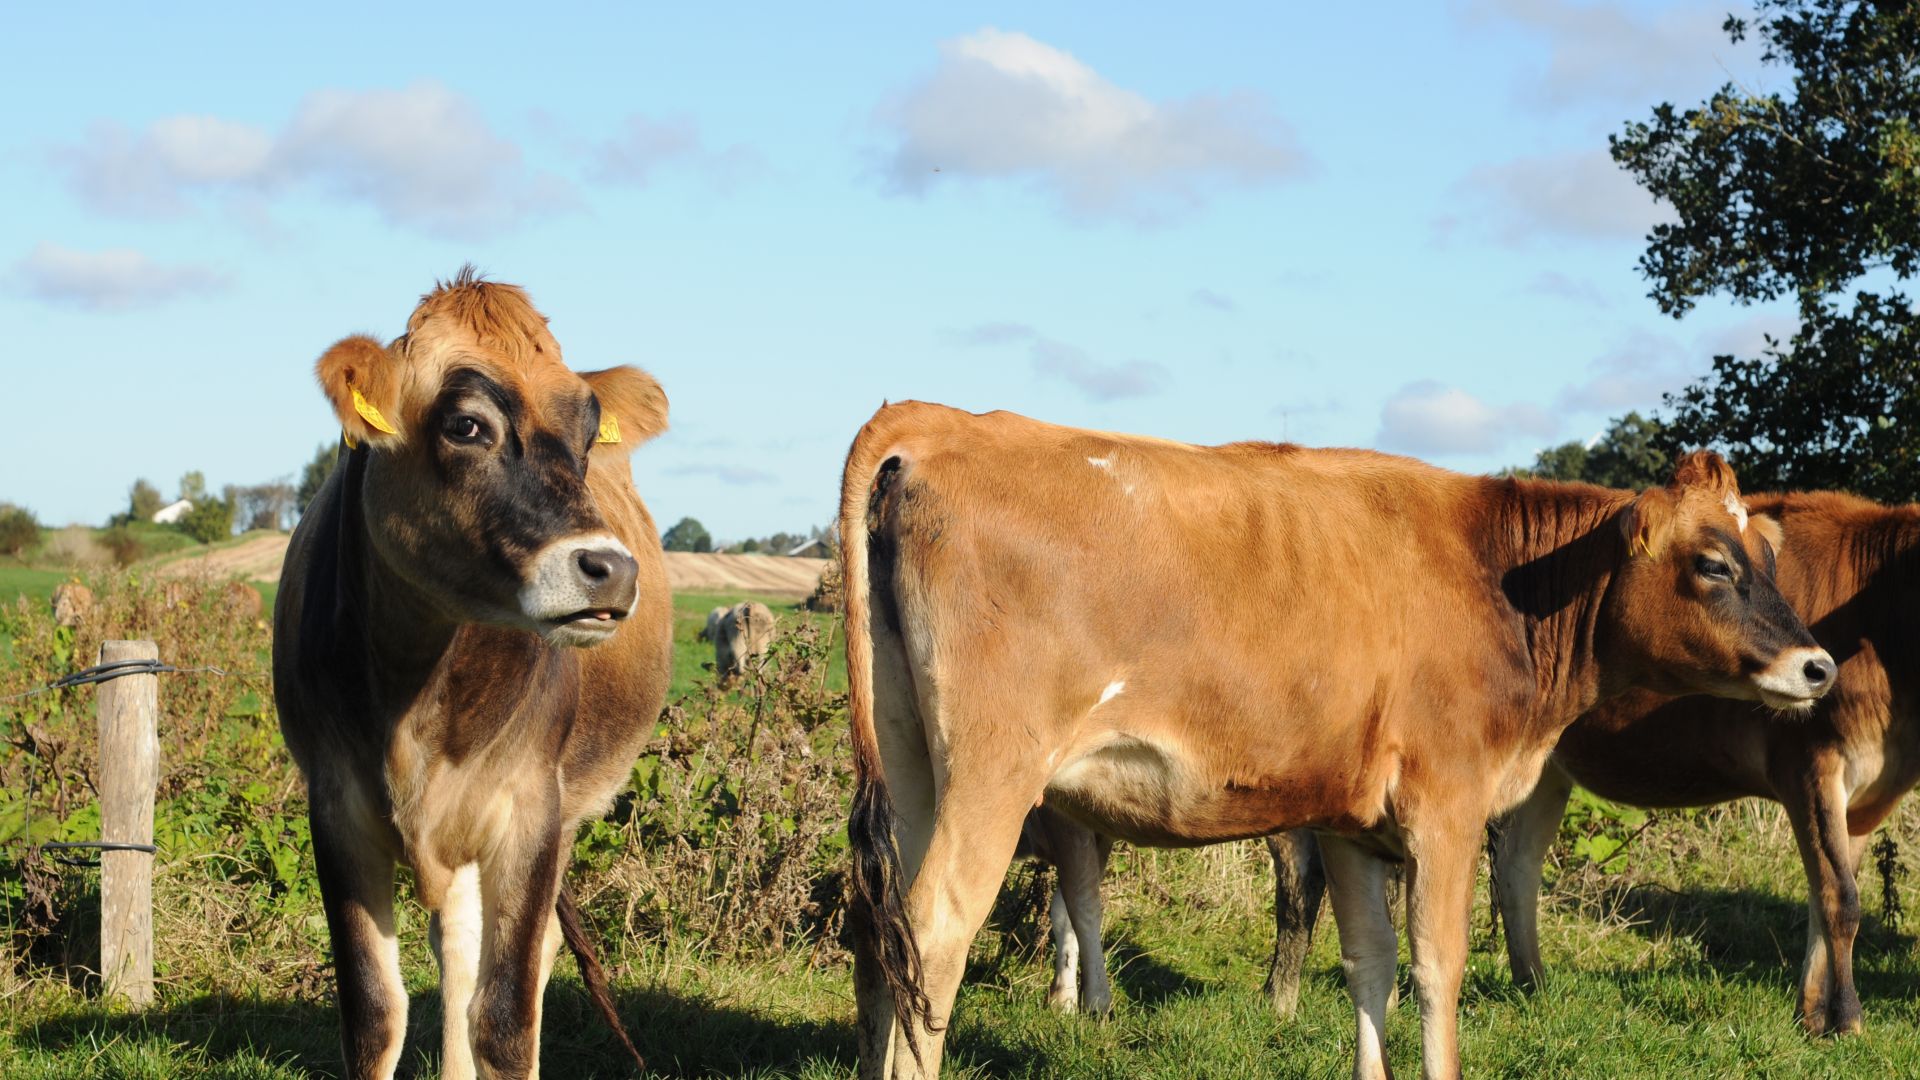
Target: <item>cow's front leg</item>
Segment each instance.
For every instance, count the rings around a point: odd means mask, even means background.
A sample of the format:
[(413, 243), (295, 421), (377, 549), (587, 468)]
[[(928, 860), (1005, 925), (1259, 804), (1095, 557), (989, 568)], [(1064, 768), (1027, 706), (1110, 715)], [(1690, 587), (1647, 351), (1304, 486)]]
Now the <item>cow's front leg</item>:
[(1485, 808), (1451, 805), (1409, 829), (1407, 858), (1408, 932), (1414, 987), (1421, 1015), (1423, 1075), (1431, 1080), (1450, 1080), (1460, 1075), (1457, 1029), (1458, 1000), (1466, 961), (1475, 874), (1486, 817)]
[(319, 879), (332, 948), (346, 1075), (353, 1080), (386, 1080), (394, 1075), (404, 1042), (408, 1001), (401, 978), (394, 911), (394, 860), (379, 833), (370, 834), (368, 815), (354, 812), (353, 800), (332, 791), (324, 781), (313, 785), (308, 812)]
[(1538, 918), (1543, 868), (1546, 855), (1559, 830), (1572, 789), (1572, 781), (1560, 767), (1549, 760), (1531, 794), (1505, 816), (1496, 832), (1492, 853), (1492, 877), (1494, 900), (1504, 925), (1511, 976), (1521, 990), (1537, 989), (1545, 975), (1540, 951)]
[(1342, 965), (1355, 1014), (1356, 1032), (1353, 1077), (1357, 1080), (1387, 1080), (1391, 1075), (1384, 1044), (1385, 1020), (1396, 971), (1397, 943), (1385, 896), (1386, 864), (1373, 852), (1345, 838), (1327, 833), (1318, 838), (1341, 947)]
[[(533, 823), (505, 841), (480, 867), (482, 931), (477, 987), (467, 1013), (476, 1074), (486, 1080), (530, 1078), (538, 1076), (541, 999), (557, 941), (555, 914), (566, 839), (554, 814), (543, 827)], [(516, 816), (534, 817), (523, 801), (516, 806)]]
[(1809, 921), (1800, 999), (1800, 1019), (1805, 1030), (1814, 1035), (1858, 1033), (1863, 1028), (1862, 1009), (1853, 980), (1852, 951), (1860, 920), (1860, 904), (1855, 873), (1866, 839), (1849, 836), (1844, 760), (1837, 752), (1819, 751), (1798, 762), (1786, 762), (1774, 782), (1793, 828), (1809, 886)]

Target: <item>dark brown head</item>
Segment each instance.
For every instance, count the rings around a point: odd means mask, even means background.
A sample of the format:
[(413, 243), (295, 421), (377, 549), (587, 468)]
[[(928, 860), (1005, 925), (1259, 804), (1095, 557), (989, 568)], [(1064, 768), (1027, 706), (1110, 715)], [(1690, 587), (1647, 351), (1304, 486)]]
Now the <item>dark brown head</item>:
[(1599, 633), (1604, 653), (1632, 684), (1670, 694), (1703, 693), (1762, 702), (1776, 709), (1804, 710), (1832, 687), (1837, 668), (1774, 586), (1773, 567), (1781, 539), (1777, 522), (1747, 515), (1732, 469), (1717, 454), (1698, 450), (1681, 459), (1668, 486), (1643, 491), (1620, 516), (1627, 556), (1609, 591)]
[(423, 298), (402, 336), (386, 346), (367, 336), (348, 336), (319, 359), (315, 371), (349, 442), (367, 453), (360, 503), (371, 542), (380, 559), (451, 619), (508, 625), (535, 631), (554, 644), (591, 645), (608, 638), (635, 602), (636, 563), (628, 549), (611, 530), (586, 481), (595, 455), (623, 455), (666, 428), (667, 400), (654, 378), (630, 366), (578, 374), (567, 368), (543, 318), (518, 287), (482, 281), (467, 271)]

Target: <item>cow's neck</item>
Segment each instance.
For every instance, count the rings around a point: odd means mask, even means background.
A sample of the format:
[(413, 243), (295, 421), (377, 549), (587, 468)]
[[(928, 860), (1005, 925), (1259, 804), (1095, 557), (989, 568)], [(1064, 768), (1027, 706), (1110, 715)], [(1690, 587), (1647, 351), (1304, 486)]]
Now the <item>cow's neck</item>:
[[(1842, 556), (1851, 572), (1847, 582), (1860, 598), (1872, 597), (1871, 610), (1862, 612), (1865, 635), (1874, 641), (1884, 663), (1910, 665), (1920, 661), (1920, 503), (1885, 509), (1884, 516), (1868, 526), (1852, 529)], [(1833, 597), (1833, 605), (1845, 604), (1852, 597)], [(1834, 580), (1831, 574), (1822, 574), (1826, 581)]]
[(1527, 719), (1545, 734), (1554, 734), (1610, 693), (1619, 691), (1599, 658), (1597, 637), (1601, 610), (1623, 543), (1615, 519), (1631, 497), (1623, 493), (1579, 485), (1556, 485), (1506, 479), (1495, 483), (1496, 494), (1488, 523), (1491, 561), (1498, 576), (1497, 585), (1522, 622), (1526, 655), (1536, 682), (1533, 715)]

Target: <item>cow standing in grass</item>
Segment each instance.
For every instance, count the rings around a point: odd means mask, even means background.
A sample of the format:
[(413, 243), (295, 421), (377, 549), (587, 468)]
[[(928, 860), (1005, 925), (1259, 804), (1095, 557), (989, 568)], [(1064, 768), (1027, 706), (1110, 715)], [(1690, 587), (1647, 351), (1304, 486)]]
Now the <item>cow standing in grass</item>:
[(653, 378), (631, 367), (579, 374), (567, 368), (543, 318), (519, 288), (481, 281), (466, 270), (422, 299), (396, 341), (349, 336), (320, 357), (316, 373), (350, 444), (291, 539), (275, 610), (274, 684), (283, 734), (308, 781), (313, 843), (332, 944), (347, 1070), (354, 1079), (391, 1077), (401, 1053), (407, 1007), (395, 933), (395, 864), (411, 867), (442, 975), (444, 1077), (527, 1077), (537, 1075), (542, 995), (561, 938), (574, 949), (598, 1005), (619, 1026), (562, 882), (577, 824), (603, 812), (653, 730), (670, 680), (670, 603), (656, 529), (631, 483), (627, 453), (666, 427), (667, 401)]
[(1710, 453), (1684, 458), (1670, 486), (1635, 495), (1585, 486), (1466, 476), (1383, 455), (1254, 443), (1207, 448), (911, 403), (883, 408), (856, 437), (844, 473), (840, 522), (847, 588), (851, 726), (857, 778), (850, 824), (859, 1045), (864, 1076), (935, 1074), (969, 945), (991, 906), (1029, 810), (1041, 801), (1103, 834), (1154, 845), (1199, 845), (1307, 826), (1319, 828), (1357, 1028), (1356, 1077), (1385, 1076), (1384, 1019), (1397, 945), (1385, 905), (1386, 859), (1404, 860), (1426, 1075), (1457, 1076), (1456, 1018), (1475, 868), (1486, 818), (1524, 798), (1562, 729), (1599, 701), (1636, 686), (1707, 692), (1804, 709), (1831, 685), (1835, 665), (1776, 592), (1729, 468)]
[(767, 605), (758, 601), (744, 601), (724, 611), (713, 628), (712, 636), (715, 652), (715, 668), (718, 678), (724, 682), (743, 676), (758, 665), (765, 656), (772, 643), (775, 627), (775, 617)]

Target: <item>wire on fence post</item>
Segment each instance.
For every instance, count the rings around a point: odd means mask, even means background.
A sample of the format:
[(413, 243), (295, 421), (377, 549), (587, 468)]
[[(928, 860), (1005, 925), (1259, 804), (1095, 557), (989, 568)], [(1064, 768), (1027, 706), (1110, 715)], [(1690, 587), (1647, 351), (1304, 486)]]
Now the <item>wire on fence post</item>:
[[(101, 821), (101, 966), (105, 994), (141, 1007), (151, 1003), (154, 995), (152, 954), (153, 936), (151, 899), (154, 804), (158, 778), (157, 677), (150, 671), (100, 682), (96, 701), (99, 729)], [(158, 661), (157, 645), (150, 641), (107, 641), (101, 645), (101, 662)]]

